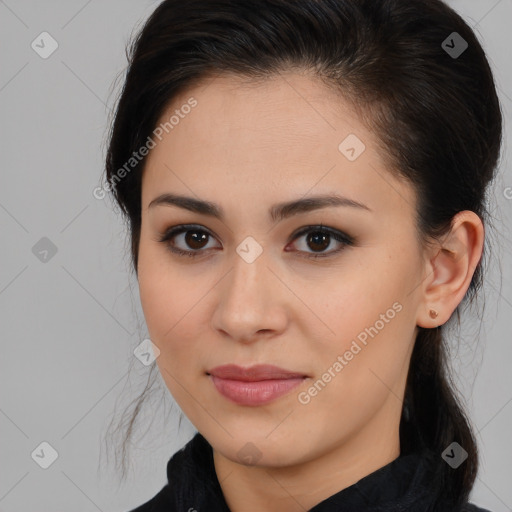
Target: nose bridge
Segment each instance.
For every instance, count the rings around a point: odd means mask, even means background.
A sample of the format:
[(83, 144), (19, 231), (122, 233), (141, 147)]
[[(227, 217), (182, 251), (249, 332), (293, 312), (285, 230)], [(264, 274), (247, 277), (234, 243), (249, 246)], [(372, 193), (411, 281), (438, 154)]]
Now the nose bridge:
[(268, 254), (254, 239), (250, 240), (246, 239), (236, 247), (232, 268), (224, 284), (214, 317), (215, 327), (228, 333), (232, 338), (251, 340), (257, 331), (265, 330), (279, 330), (284, 319), (284, 315), (276, 310), (278, 295), (273, 287), (280, 284), (268, 267), (270, 263), (268, 258)]
[[(230, 294), (235, 294), (235, 296), (242, 294), (241, 298), (248, 303), (253, 299), (259, 300), (253, 295), (259, 295), (258, 285), (267, 283), (268, 276), (263, 274), (270, 272), (267, 267), (269, 262), (267, 257), (269, 253), (264, 250), (263, 246), (252, 237), (248, 236), (235, 248), (236, 254), (233, 259), (233, 269), (230, 281)], [(262, 290), (264, 294), (269, 291)], [(260, 301), (265, 297), (259, 297)]]

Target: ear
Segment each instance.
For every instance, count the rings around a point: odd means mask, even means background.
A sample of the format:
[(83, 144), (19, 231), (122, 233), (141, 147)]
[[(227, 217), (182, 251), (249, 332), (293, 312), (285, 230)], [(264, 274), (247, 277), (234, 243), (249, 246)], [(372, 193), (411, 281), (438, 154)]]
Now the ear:
[[(482, 256), (484, 240), (484, 228), (480, 217), (472, 211), (466, 210), (458, 213), (452, 219), (450, 232), (444, 236), (428, 249), (425, 266), (425, 276), (422, 286), (423, 296), (419, 306), (416, 321), (418, 326), (426, 328), (433, 328), (446, 323), (463, 298), (471, 282), (475, 270)], [(433, 319), (430, 313), (431, 309), (438, 313)]]

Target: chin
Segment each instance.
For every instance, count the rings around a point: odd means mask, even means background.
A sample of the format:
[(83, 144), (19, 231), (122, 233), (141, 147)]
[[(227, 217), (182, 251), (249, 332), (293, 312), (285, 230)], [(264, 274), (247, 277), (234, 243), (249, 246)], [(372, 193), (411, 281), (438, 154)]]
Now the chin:
[(246, 430), (243, 434), (230, 436), (226, 434), (222, 436), (222, 439), (208, 438), (215, 451), (219, 452), (222, 456), (236, 463), (247, 466), (270, 467), (277, 467), (290, 466), (298, 463), (307, 458), (307, 454), (301, 454), (296, 451), (297, 444), (292, 437), (271, 439), (267, 437), (266, 430), (263, 434), (261, 430), (255, 430), (254, 433), (250, 430)]

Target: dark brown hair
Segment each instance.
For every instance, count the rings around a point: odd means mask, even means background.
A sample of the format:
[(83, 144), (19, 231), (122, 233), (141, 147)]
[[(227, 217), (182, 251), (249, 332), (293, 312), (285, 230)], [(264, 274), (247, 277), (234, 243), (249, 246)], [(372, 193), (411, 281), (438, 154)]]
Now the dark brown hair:
[[(421, 240), (437, 239), (447, 233), (455, 213), (470, 209), (487, 222), (486, 190), (493, 179), (499, 156), (502, 132), (502, 115), (490, 66), (474, 33), (456, 12), (439, 0), (165, 0), (157, 7), (133, 42), (128, 56), (129, 65), (111, 129), (106, 162), (106, 178), (116, 200), (129, 223), (132, 262), (136, 273), (141, 219), (141, 179), (145, 158), (120, 180), (113, 179), (136, 150), (144, 145), (170, 101), (178, 94), (214, 74), (230, 73), (258, 81), (292, 69), (309, 71), (351, 103), (369, 128), (375, 132), (390, 169), (413, 185), (417, 193), (418, 234)], [(400, 431), (402, 450), (428, 448), (435, 455), (438, 494), (455, 505), (465, 502), (474, 483), (478, 465), (477, 448), (472, 430), (457, 397), (447, 369), (445, 340), (442, 326), (434, 329), (419, 328), (411, 361)], [(468, 460), (454, 470), (440, 458), (443, 451), (455, 440), (468, 452)], [(451, 54), (442, 44), (456, 32), (469, 46), (459, 55)], [(472, 302), (482, 280), (482, 259), (462, 303)], [(123, 446), (123, 456), (140, 403), (132, 416)]]

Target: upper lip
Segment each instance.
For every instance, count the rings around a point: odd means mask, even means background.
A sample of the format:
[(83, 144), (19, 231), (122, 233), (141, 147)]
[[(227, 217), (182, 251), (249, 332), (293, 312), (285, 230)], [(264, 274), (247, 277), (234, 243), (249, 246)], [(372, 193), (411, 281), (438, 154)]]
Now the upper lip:
[(256, 365), (246, 368), (232, 364), (228, 364), (226, 365), (218, 366), (206, 372), (217, 377), (227, 379), (251, 382), (256, 381), (276, 379), (282, 379), (300, 378), (307, 377), (304, 373), (290, 371), (273, 365), (264, 364), (260, 365)]

